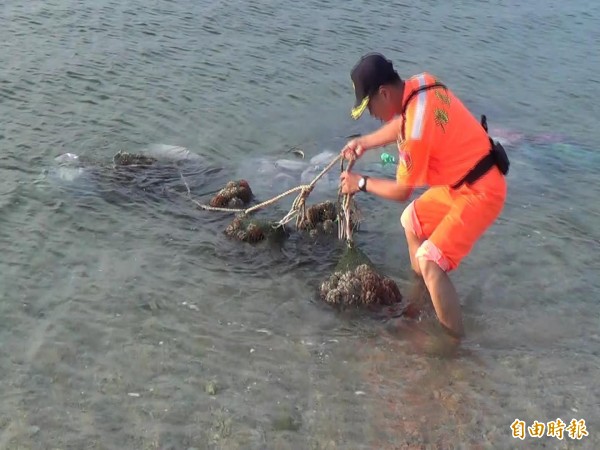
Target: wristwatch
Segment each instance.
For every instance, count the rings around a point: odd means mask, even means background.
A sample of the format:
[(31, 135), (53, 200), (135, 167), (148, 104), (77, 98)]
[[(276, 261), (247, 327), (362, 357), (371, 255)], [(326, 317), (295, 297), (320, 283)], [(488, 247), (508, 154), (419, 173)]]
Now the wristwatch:
[(366, 192), (367, 184), (367, 179), (370, 177), (366, 176), (362, 176), (359, 180), (358, 183), (358, 187), (360, 191)]

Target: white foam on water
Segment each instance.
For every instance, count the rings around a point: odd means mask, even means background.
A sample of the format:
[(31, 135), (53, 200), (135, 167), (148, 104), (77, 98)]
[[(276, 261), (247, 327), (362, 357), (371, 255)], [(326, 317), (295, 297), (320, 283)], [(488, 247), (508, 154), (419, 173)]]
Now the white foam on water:
[(79, 163), (79, 156), (73, 153), (65, 153), (60, 155), (55, 158), (55, 161), (60, 164), (66, 164)]
[(62, 181), (71, 182), (76, 180), (81, 177), (85, 173), (85, 169), (81, 167), (59, 167), (51, 172), (53, 176)]
[(64, 153), (54, 158), (54, 161), (59, 165), (43, 171), (41, 179), (50, 179), (55, 181), (71, 183), (80, 178), (85, 173), (85, 169), (80, 166), (80, 160), (79, 156), (73, 153)]

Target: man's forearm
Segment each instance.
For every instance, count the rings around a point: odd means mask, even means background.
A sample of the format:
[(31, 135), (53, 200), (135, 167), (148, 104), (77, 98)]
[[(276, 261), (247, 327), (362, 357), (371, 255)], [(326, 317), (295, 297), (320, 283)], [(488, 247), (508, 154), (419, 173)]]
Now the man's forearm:
[(360, 138), (360, 142), (366, 150), (387, 145), (397, 141), (399, 130), (399, 124), (400, 118), (392, 120), (374, 132)]
[(403, 185), (394, 180), (375, 178), (368, 178), (366, 188), (366, 192), (376, 195), (387, 200), (399, 201), (406, 201), (412, 193), (413, 187)]

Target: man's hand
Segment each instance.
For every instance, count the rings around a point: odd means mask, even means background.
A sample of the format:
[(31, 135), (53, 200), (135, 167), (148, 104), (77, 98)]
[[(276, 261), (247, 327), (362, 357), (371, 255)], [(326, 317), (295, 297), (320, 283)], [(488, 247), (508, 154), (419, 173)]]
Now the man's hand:
[(350, 160), (355, 160), (359, 158), (363, 155), (366, 150), (360, 138), (356, 138), (349, 141), (346, 145), (342, 150), (342, 153), (345, 159)]
[(341, 173), (340, 178), (341, 190), (343, 194), (353, 194), (359, 191), (358, 183), (362, 175), (355, 173), (345, 171)]

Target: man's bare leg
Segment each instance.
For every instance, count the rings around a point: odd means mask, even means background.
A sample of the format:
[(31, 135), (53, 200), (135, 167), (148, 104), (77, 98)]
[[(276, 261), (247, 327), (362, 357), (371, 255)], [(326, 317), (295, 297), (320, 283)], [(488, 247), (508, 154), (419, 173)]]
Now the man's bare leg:
[(431, 297), (436, 313), (441, 324), (455, 339), (461, 339), (464, 335), (464, 331), (461, 308), (457, 292), (447, 273), (440, 268), (436, 263), (422, 257), (418, 259), (420, 271), (423, 276), (426, 285)]
[(406, 297), (407, 303), (407, 307), (405, 311), (405, 316), (412, 318), (418, 318), (426, 310), (431, 311), (433, 306), (427, 288), (423, 279), (416, 254), (418, 249), (424, 240), (419, 238), (411, 231), (405, 229), (405, 233), (411, 264), (413, 271), (413, 278), (411, 281), (409, 290)]
[(413, 270), (417, 275), (422, 276), (420, 267), (418, 261), (416, 257), (416, 253), (419, 247), (423, 242), (423, 240), (418, 238), (412, 231), (405, 229), (405, 234), (407, 242), (409, 255), (410, 256), (411, 266)]

